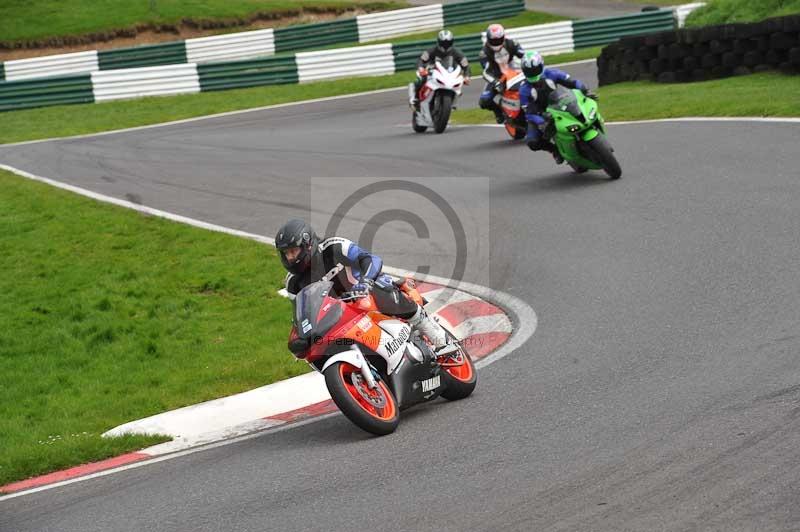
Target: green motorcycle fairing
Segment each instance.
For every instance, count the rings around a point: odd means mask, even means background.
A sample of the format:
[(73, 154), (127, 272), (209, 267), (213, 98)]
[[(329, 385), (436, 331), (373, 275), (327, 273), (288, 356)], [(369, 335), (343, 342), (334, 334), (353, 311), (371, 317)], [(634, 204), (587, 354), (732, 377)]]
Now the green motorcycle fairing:
[(600, 165), (584, 156), (578, 146), (579, 139), (583, 142), (588, 142), (598, 136), (605, 134), (605, 126), (596, 101), (585, 96), (577, 89), (568, 89), (562, 86), (557, 86), (555, 90), (549, 95), (547, 112), (550, 116), (554, 132), (553, 139), (555, 144), (565, 161), (590, 169), (601, 169)]

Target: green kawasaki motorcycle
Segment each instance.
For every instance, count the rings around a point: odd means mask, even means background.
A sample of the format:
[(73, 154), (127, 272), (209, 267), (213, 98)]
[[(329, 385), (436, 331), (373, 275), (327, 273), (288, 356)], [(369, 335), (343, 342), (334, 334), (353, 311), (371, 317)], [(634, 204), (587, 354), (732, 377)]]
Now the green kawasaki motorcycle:
[(577, 89), (572, 90), (559, 85), (550, 93), (545, 117), (547, 121), (544, 134), (545, 138), (552, 139), (563, 158), (575, 172), (582, 173), (590, 169), (603, 169), (611, 179), (621, 178), (622, 170), (607, 139), (604, 121), (599, 112), (597, 101), (585, 96)]

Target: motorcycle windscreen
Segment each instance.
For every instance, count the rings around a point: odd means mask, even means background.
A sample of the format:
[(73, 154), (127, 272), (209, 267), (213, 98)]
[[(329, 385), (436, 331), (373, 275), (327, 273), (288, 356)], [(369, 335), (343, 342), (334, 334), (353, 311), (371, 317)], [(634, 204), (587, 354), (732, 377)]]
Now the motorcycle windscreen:
[(559, 110), (567, 112), (582, 121), (585, 121), (577, 99), (573, 91), (562, 86), (558, 86), (549, 96), (548, 101), (548, 105), (554, 107)]
[(299, 337), (305, 339), (315, 336), (321, 336), (327, 333), (341, 318), (343, 314), (342, 302), (332, 299), (331, 292), (334, 284), (330, 281), (319, 281), (309, 285), (301, 290), (296, 296), (294, 303), (295, 304), (294, 323)]
[(451, 72), (455, 70), (454, 58), (449, 55), (442, 58), (436, 58), (436, 64), (441, 65), (445, 71)]

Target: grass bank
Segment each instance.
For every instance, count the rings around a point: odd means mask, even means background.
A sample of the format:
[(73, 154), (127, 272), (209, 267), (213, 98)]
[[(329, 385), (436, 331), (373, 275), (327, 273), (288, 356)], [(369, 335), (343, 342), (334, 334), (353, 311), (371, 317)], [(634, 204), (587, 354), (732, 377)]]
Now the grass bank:
[(373, 10), (406, 7), (406, 2), (394, 0), (207, 0), (200, 2), (193, 0), (95, 0), (91, 2), (80, 0), (12, 0), (0, 3), (0, 40), (7, 42), (80, 35), (132, 27), (142, 24), (174, 24), (186, 19), (195, 21), (222, 20), (242, 18), (246, 19), (256, 14), (261, 14), (263, 18), (285, 14), (298, 13), (303, 10), (334, 12), (340, 10), (359, 8)]
[[(711, 117), (734, 116), (795, 117), (800, 116), (800, 77), (773, 73), (763, 73), (753, 75), (687, 84), (664, 84), (648, 82), (621, 83), (599, 88), (600, 110), (607, 121), (637, 120), (699, 116)], [(475, 110), (455, 110), (452, 116), (453, 123), (466, 124), (494, 123), (493, 114), (476, 108)], [(780, 94), (778, 98), (763, 98), (765, 93)]]
[(296, 363), (284, 347), (290, 321), (290, 303), (276, 294), (284, 275), (274, 249), (248, 240), (205, 231), (101, 203), (0, 171), (0, 308), (0, 484), (139, 449), (163, 439), (148, 437), (100, 438), (102, 432), (127, 421), (250, 389), (307, 371), (304, 365)]
[(767, 18), (800, 13), (800, 0), (708, 0), (706, 5), (692, 12), (687, 19), (686, 26), (693, 27), (721, 24), (759, 21)]

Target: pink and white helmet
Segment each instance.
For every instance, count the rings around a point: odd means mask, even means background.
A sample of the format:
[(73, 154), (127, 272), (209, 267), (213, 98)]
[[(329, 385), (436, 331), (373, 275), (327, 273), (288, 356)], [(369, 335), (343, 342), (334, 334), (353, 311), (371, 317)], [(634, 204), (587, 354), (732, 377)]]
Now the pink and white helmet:
[(496, 52), (500, 50), (505, 43), (505, 31), (503, 26), (499, 24), (492, 24), (487, 28), (486, 37), (488, 46)]

